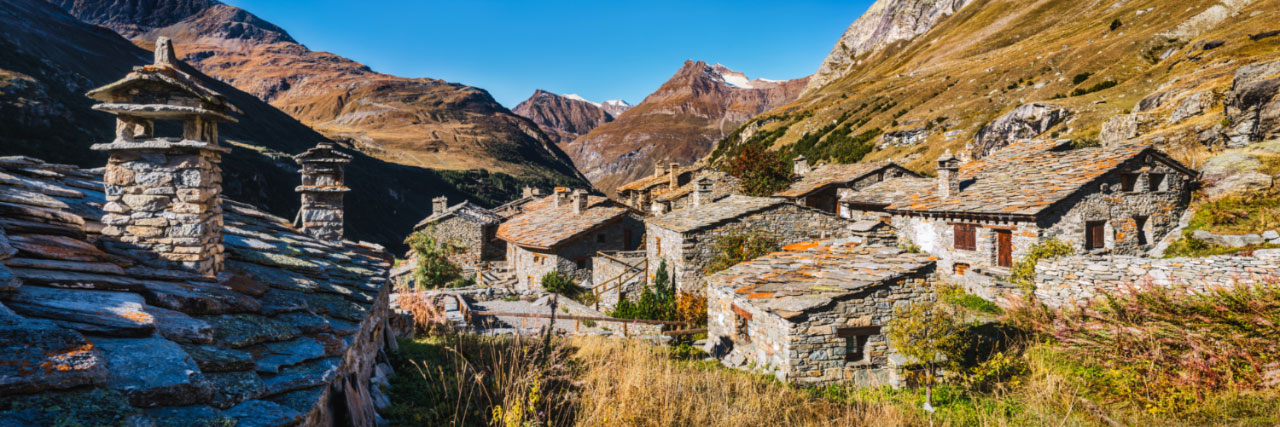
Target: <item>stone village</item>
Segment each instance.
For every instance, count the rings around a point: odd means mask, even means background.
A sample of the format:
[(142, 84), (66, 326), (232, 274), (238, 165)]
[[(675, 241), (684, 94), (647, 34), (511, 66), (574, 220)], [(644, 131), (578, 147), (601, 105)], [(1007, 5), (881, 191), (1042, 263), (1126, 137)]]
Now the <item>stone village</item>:
[[(459, 249), (448, 256), (475, 285), (451, 292), (460, 306), (518, 309), (501, 295), (542, 294), (542, 278), (559, 271), (596, 295), (596, 307), (566, 305), (566, 311), (590, 317), (640, 293), (664, 264), (677, 291), (707, 298), (707, 351), (726, 365), (770, 373), (781, 380), (810, 384), (894, 384), (896, 367), (905, 364), (883, 332), (897, 307), (934, 298), (933, 285), (946, 282), (993, 301), (1022, 291), (1009, 283), (1010, 267), (1039, 242), (1054, 238), (1080, 253), (1038, 264), (1036, 296), (1053, 306), (1065, 306), (1136, 281), (1195, 288), (1261, 281), (1280, 256), (1274, 249), (1188, 262), (1155, 259), (1179, 228), (1199, 174), (1151, 146), (1133, 143), (1074, 149), (1066, 140), (1019, 141), (976, 160), (971, 152), (941, 156), (931, 178), (891, 162), (811, 166), (803, 156), (795, 159), (792, 185), (768, 198), (743, 195), (735, 178), (703, 165), (659, 164), (653, 175), (621, 186), (615, 200), (579, 188), (527, 189), (519, 199), (493, 209), (440, 197), (415, 230)], [(0, 158), (0, 332), (4, 345), (0, 392), (77, 399), (102, 390), (118, 390), (122, 407), (135, 408), (139, 420), (192, 420), (224, 416), (269, 425), (377, 424), (396, 335), (410, 333), (394, 313), (393, 283), (409, 281), (416, 259), (392, 269), (393, 256), (380, 246), (343, 240), (345, 193), (344, 170), (352, 158), (327, 141), (295, 157), (300, 173), (301, 208), (292, 222), (222, 196), (218, 123), (235, 121), (238, 110), (183, 71), (167, 38), (157, 43), (154, 62), (88, 94), (99, 111), (116, 115), (115, 140), (90, 147), (108, 153), (105, 168), (83, 169), (21, 157)], [(768, 235), (782, 250), (705, 275), (719, 238), (736, 233)], [(156, 120), (181, 121), (181, 136), (157, 136)], [(507, 332), (523, 333), (522, 319), (498, 317)]]

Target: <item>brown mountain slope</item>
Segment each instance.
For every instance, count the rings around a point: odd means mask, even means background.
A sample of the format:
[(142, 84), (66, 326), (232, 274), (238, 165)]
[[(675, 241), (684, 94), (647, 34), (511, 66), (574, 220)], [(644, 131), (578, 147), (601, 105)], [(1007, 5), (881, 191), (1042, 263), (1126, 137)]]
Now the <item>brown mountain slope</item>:
[(577, 98), (559, 95), (539, 89), (527, 99), (516, 106), (512, 112), (533, 121), (556, 143), (561, 144), (569, 142), (603, 124), (612, 121), (615, 117), (602, 106)]
[(241, 9), (208, 0), (158, 0), (143, 2), (119, 0), (52, 0), (83, 20), (115, 29), (145, 47), (159, 35), (175, 39), (180, 57), (204, 72), (259, 97), (329, 137), (348, 142), (360, 150), (389, 161), (413, 166), (456, 170), (480, 168), (517, 175), (574, 181), (580, 177), (566, 156), (533, 123), (508, 111), (482, 89), (428, 78), (405, 78), (374, 72), (364, 65), (331, 53), (311, 51), (277, 27)]
[(565, 145), (565, 150), (597, 188), (611, 193), (617, 186), (652, 173), (654, 164), (670, 162), (689, 164), (705, 156), (716, 142), (741, 124), (756, 115), (794, 99), (804, 87), (807, 78), (779, 82), (760, 79), (748, 81), (746, 77), (721, 65), (712, 66), (700, 61), (689, 60), (655, 92), (611, 122), (597, 127), (589, 133)]
[[(716, 160), (745, 143), (758, 144), (784, 150), (788, 155), (803, 154), (814, 160), (904, 159), (917, 170), (933, 170), (929, 163), (946, 149), (959, 150), (982, 134), (981, 149), (989, 151), (1015, 138), (1041, 137), (1070, 138), (1086, 143), (1111, 143), (1132, 137), (1149, 138), (1194, 164), (1207, 146), (1221, 146), (1238, 137), (1231, 116), (1224, 116), (1224, 100), (1232, 102), (1233, 75), (1240, 66), (1280, 58), (1280, 0), (1193, 1), (1189, 0), (973, 0), (912, 38), (891, 42), (882, 49), (844, 59), (850, 66), (791, 103), (754, 119), (721, 144), (713, 155)], [(873, 9), (891, 9), (917, 0), (880, 0)], [(920, 22), (919, 17), (897, 16), (888, 20), (907, 23)], [(907, 15), (920, 12), (899, 7)]]
[[(87, 148), (93, 143), (109, 141), (114, 136), (114, 117), (91, 109), (93, 102), (84, 93), (121, 78), (134, 66), (152, 63), (152, 55), (110, 30), (79, 21), (56, 6), (41, 0), (0, 0), (0, 76), (0, 156), (23, 155), (90, 168), (105, 165), (105, 155)], [(554, 185), (550, 181), (519, 182), (509, 176), (478, 171), (437, 171), (385, 162), (356, 152), (354, 161), (347, 167), (347, 183), (355, 190), (347, 195), (347, 237), (371, 241), (397, 248), (416, 222), (431, 213), (431, 198), (444, 194), (453, 200), (465, 197), (489, 207), (518, 196), (521, 184)], [(254, 204), (282, 217), (291, 218), (298, 209), (299, 197), (293, 190), (299, 181), (297, 166), (289, 156), (310, 148), (325, 137), (256, 97), (183, 65), (184, 69), (243, 111), (238, 122), (220, 125), (220, 134), (232, 151), (223, 158), (224, 190), (228, 197)], [(160, 132), (174, 132), (161, 126)]]

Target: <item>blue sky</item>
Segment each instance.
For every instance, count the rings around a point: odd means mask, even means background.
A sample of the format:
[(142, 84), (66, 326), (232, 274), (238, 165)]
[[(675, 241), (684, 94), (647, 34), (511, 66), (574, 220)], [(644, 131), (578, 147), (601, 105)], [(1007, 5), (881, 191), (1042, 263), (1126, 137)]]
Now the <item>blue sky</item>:
[(678, 69), (686, 58), (724, 64), (753, 78), (790, 79), (812, 74), (847, 26), (863, 13), (873, 0), (723, 1), (539, 1), (457, 0), (449, 1), (373, 0), (223, 0), (286, 29), (295, 39), (315, 50), (329, 51), (362, 62), (376, 71), (408, 77), (430, 77), (485, 88), (503, 105), (512, 108), (538, 88), (557, 93), (576, 93), (594, 102), (621, 98), (636, 105)]

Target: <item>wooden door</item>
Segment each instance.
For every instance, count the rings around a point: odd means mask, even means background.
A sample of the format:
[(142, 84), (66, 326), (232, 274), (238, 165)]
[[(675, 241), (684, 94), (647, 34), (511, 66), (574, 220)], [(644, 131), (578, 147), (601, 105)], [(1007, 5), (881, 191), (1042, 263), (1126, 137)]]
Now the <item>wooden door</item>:
[(1011, 239), (1011, 232), (1007, 230), (996, 230), (997, 242), (997, 265), (1001, 267), (1012, 267), (1012, 257), (1011, 252), (1012, 248)]

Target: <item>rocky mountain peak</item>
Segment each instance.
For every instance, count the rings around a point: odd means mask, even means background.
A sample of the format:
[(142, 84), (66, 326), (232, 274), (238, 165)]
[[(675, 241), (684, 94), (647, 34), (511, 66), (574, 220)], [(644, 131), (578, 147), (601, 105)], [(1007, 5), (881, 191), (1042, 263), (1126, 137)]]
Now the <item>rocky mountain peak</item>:
[(539, 88), (527, 99), (516, 106), (511, 112), (532, 120), (556, 143), (566, 143), (590, 131), (600, 125), (613, 120), (614, 116), (607, 111), (602, 104), (589, 101), (575, 94), (560, 95)]
[(858, 60), (860, 56), (877, 51), (894, 42), (902, 40), (909, 40), (932, 29), (945, 18), (957, 12), (973, 0), (877, 0), (867, 11), (850, 26), (837, 42), (818, 70), (809, 81), (806, 92), (816, 89), (842, 77)]
[(203, 27), (187, 30), (203, 36), (214, 36), (220, 38), (249, 40), (268, 43), (281, 42), (296, 42), (283, 29), (244, 10), (223, 4), (215, 0), (155, 0), (147, 1), (125, 0), (48, 0), (83, 21), (109, 28), (128, 38), (154, 40), (156, 36), (148, 33), (198, 17), (195, 21), (204, 23)]

